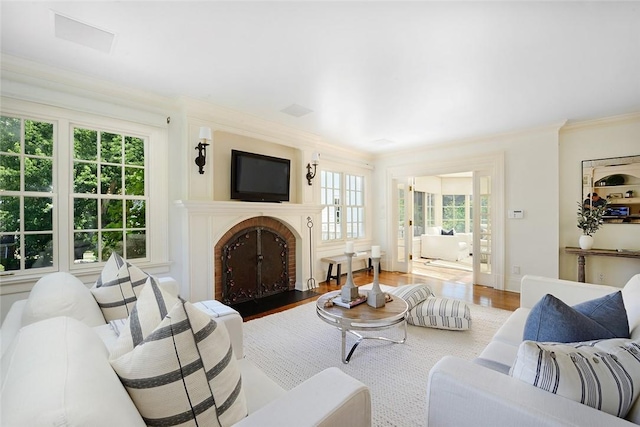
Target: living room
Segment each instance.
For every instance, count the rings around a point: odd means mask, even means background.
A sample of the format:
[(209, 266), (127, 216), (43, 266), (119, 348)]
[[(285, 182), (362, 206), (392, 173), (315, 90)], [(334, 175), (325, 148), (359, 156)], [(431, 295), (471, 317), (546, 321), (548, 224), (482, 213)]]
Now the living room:
[[(285, 119), (286, 125), (185, 96), (177, 98), (123, 86), (17, 57), (4, 49), (3, 54), (3, 107), (8, 108), (15, 102), (18, 111), (31, 111), (56, 116), (60, 107), (93, 113), (98, 117), (120, 118), (149, 125), (157, 136), (151, 151), (152, 169), (168, 172), (149, 181), (153, 192), (154, 214), (162, 224), (157, 230), (166, 240), (155, 243), (149, 265), (157, 272), (169, 273), (185, 283), (187, 296), (201, 299), (213, 295), (212, 245), (200, 242), (203, 237), (217, 235), (205, 217), (195, 214), (201, 224), (195, 225), (184, 216), (185, 206), (194, 203), (196, 212), (204, 208), (203, 204), (229, 201), (229, 146), (292, 159), (291, 204), (298, 219), (293, 221), (301, 240), (298, 273), (300, 283), (309, 277), (307, 242), (306, 217), (309, 212), (318, 226), (320, 196), (317, 184), (307, 185), (304, 179), (305, 167), (314, 152), (321, 154), (319, 170), (350, 172), (363, 176), (370, 191), (365, 191), (367, 216), (364, 237), (356, 240), (356, 250), (364, 250), (377, 243), (391, 255), (391, 242), (395, 240), (393, 181), (418, 176), (429, 176), (466, 171), (489, 170), (493, 178), (495, 206), (493, 265), (495, 273), (492, 285), (499, 289), (518, 291), (519, 280), (523, 274), (541, 274), (571, 279), (576, 277), (575, 258), (561, 250), (566, 246), (575, 246), (579, 233), (573, 222), (576, 201), (580, 199), (579, 165), (582, 160), (637, 155), (638, 113), (634, 108), (611, 110), (625, 114), (593, 117), (587, 120), (573, 119), (570, 111), (546, 123), (526, 124), (519, 128), (515, 123), (502, 131), (439, 143), (375, 153), (328, 143), (315, 134), (297, 129), (295, 120)], [(622, 283), (635, 269), (633, 261), (621, 259), (592, 259), (591, 264), (596, 278), (604, 284)], [(635, 248), (638, 230), (626, 225), (605, 225), (597, 237), (597, 246), (604, 248)], [(201, 176), (192, 160), (200, 126), (213, 127), (214, 134), (205, 173)], [(345, 240), (323, 241), (315, 234), (313, 271), (316, 280), (322, 278), (327, 266), (319, 259), (340, 252)], [(14, 278), (2, 278), (14, 283), (3, 307), (11, 302), (16, 291), (27, 291), (30, 285)], [(525, 217), (520, 220), (506, 219), (507, 210), (522, 209)], [(393, 255), (382, 260), (383, 269), (396, 270)], [(96, 55), (82, 45), (74, 49), (91, 59)], [(638, 85), (633, 78), (627, 90)], [(184, 236), (187, 222), (193, 228)], [(38, 106), (28, 105), (27, 101), (38, 101)], [(275, 207), (267, 206), (265, 210), (271, 213)], [(512, 273), (517, 265), (520, 274)], [(633, 62), (625, 67), (633, 69)], [(229, 209), (223, 204), (217, 208)]]
[[(42, 274), (69, 270), (86, 284), (96, 281), (103, 263), (73, 262), (73, 204), (64, 202), (74, 197), (70, 134), (73, 127), (122, 130), (147, 140), (148, 253), (140, 266), (152, 274), (176, 278), (181, 296), (190, 301), (213, 300), (217, 294), (216, 244), (233, 227), (254, 217), (271, 217), (287, 225), (295, 238), (295, 289), (302, 290), (325, 280), (328, 266), (321, 258), (343, 253), (348, 238), (323, 240), (322, 174), (330, 172), (360, 176), (365, 180), (363, 234), (354, 240), (356, 251), (370, 250), (373, 245), (383, 248), (382, 270), (393, 272), (409, 268), (398, 254), (398, 184), (413, 178), (472, 172), (490, 178), (492, 201), (491, 275), (481, 279), (497, 290), (519, 292), (525, 274), (577, 281), (577, 256), (565, 253), (564, 247), (577, 246), (580, 232), (575, 223), (576, 203), (582, 201), (580, 167), (584, 160), (640, 155), (640, 96), (637, 13), (633, 6), (617, 4), (564, 5), (552, 14), (534, 5), (536, 19), (524, 20), (532, 34), (482, 66), (482, 53), (492, 54), (492, 49), (467, 46), (469, 38), (454, 43), (477, 65), (476, 74), (518, 75), (496, 91), (473, 93), (486, 101), (475, 103), (464, 97), (464, 87), (476, 78), (464, 73), (460, 82), (436, 90), (440, 112), (432, 121), (429, 109), (395, 115), (396, 137), (374, 125), (378, 121), (350, 111), (348, 101), (315, 122), (312, 114), (298, 118), (272, 111), (261, 115), (251, 108), (243, 109), (243, 101), (282, 91), (279, 109), (293, 103), (306, 103), (318, 112), (341, 93), (381, 91), (390, 96), (382, 102), (367, 100), (368, 105), (387, 105), (386, 114), (406, 109), (398, 99), (414, 92), (406, 87), (390, 95), (395, 86), (377, 87), (379, 75), (364, 79), (344, 70), (364, 68), (382, 69), (399, 60), (403, 68), (387, 67), (386, 81), (408, 79), (416, 57), (409, 52), (404, 60), (381, 47), (386, 56), (366, 68), (362, 56), (340, 68), (357, 51), (339, 51), (339, 43), (319, 49), (326, 60), (325, 49), (337, 52), (332, 73), (349, 73), (350, 79), (330, 88), (316, 82), (323, 96), (299, 98), (290, 91), (294, 75), (319, 66), (313, 56), (299, 69), (280, 70), (264, 87), (249, 73), (259, 69), (228, 63), (232, 42), (223, 32), (237, 33), (233, 23), (246, 16), (237, 56), (253, 53), (264, 70), (281, 55), (301, 55), (304, 49), (282, 52), (273, 48), (258, 52), (245, 46), (261, 36), (248, 30), (260, 13), (243, 10), (256, 5), (229, 6), (234, 12), (217, 19), (216, 37), (206, 33), (206, 43), (191, 43), (186, 51), (196, 46), (204, 57), (221, 55), (222, 63), (205, 63), (212, 77), (201, 78), (202, 92), (182, 89), (181, 80), (194, 80), (200, 62), (171, 60), (166, 52), (163, 61), (182, 64), (182, 74), (164, 75), (159, 64), (116, 72), (108, 66), (112, 56), (52, 36), (52, 10), (103, 28), (115, 28), (115, 21), (100, 22), (100, 15), (109, 11), (107, 4), (77, 9), (70, 4), (20, 6), (2, 2), (2, 115), (55, 122), (59, 150), (55, 158), (55, 200), (59, 205), (52, 234), (58, 251), (50, 266), (38, 272), (25, 268), (0, 272), (2, 320), (13, 303), (26, 297)], [(289, 203), (267, 203), (230, 200), (231, 150), (241, 150), (291, 160)], [(587, 282), (620, 287), (639, 271), (636, 259), (591, 257), (587, 261)], [(597, 249), (640, 249), (640, 228), (633, 224), (604, 224), (595, 236)], [(482, 111), (496, 108), (491, 117), (509, 116), (509, 123), (494, 121), (494, 127), (472, 126), (469, 134), (458, 131)], [(212, 129), (202, 175), (194, 161), (202, 127)], [(264, 12), (278, 23), (302, 6), (295, 1)], [(489, 19), (482, 9), (455, 10), (467, 18), (455, 24), (455, 33), (465, 24)], [(585, 24), (586, 34), (564, 45), (559, 27)], [(522, 66), (501, 67), (513, 50), (526, 50), (535, 47)], [(30, 41), (19, 28), (30, 14), (44, 32)], [(143, 54), (144, 48), (132, 47), (129, 33), (117, 40), (125, 58)], [(547, 29), (555, 36), (545, 37), (536, 26), (557, 12), (560, 19)], [(541, 84), (527, 68), (543, 62), (548, 85)], [(450, 131), (431, 137), (429, 130), (408, 125), (420, 122)], [(344, 16), (367, 16), (361, 5), (351, 4)], [(407, 21), (411, 14), (380, 2), (379, 11), (391, 10)], [(513, 22), (501, 28), (516, 32), (523, 12), (516, 8)], [(247, 92), (227, 92), (226, 85), (241, 79)], [(346, 132), (350, 127), (375, 128), (364, 137)], [(146, 85), (127, 84), (126, 74), (149, 79)], [(309, 185), (306, 173), (317, 152), (320, 158)], [(345, 120), (349, 125), (323, 134), (324, 123), (340, 124)], [(366, 34), (374, 33), (386, 22), (379, 14)], [(627, 24), (604, 28), (605, 14)], [(594, 68), (602, 61), (613, 65), (581, 75), (578, 70)], [(205, 83), (220, 77), (224, 81), (211, 92)], [(386, 139), (406, 141), (407, 145), (370, 142)], [(551, 77), (571, 64), (571, 71), (557, 80)], [(412, 81), (416, 92), (423, 91), (420, 75)], [(544, 50), (553, 42), (563, 45), (551, 54)], [(522, 219), (509, 218), (509, 211), (523, 211)], [(368, 38), (356, 33), (361, 46), (369, 46)], [(118, 29), (133, 25), (128, 18), (118, 23)], [(332, 21), (336, 15), (331, 9), (322, 25)], [(438, 52), (442, 64), (453, 54)], [(29, 50), (40, 42), (45, 51)], [(215, 74), (228, 64), (228, 73)], [(342, 36), (351, 31), (339, 25)], [(480, 79), (479, 87), (494, 79)], [(288, 34), (275, 38), (283, 44)], [(424, 67), (417, 74), (429, 77)], [(153, 41), (154, 56), (160, 44)], [(491, 42), (505, 37), (496, 33)], [(554, 109), (557, 97), (563, 103)], [(572, 12), (585, 19), (576, 21)]]

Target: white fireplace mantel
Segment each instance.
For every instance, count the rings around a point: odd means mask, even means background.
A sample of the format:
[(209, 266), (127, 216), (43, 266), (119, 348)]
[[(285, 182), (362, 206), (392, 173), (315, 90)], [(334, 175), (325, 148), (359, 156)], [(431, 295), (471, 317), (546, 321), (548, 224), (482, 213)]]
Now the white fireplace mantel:
[(247, 219), (259, 216), (267, 216), (275, 218), (288, 225), (296, 238), (296, 290), (304, 290), (310, 273), (310, 259), (315, 259), (315, 246), (310, 254), (308, 218), (312, 220), (313, 241), (318, 241), (319, 233), (321, 206), (309, 204), (251, 202), (228, 201), (176, 200), (175, 204), (183, 213), (181, 217), (182, 229), (186, 231), (186, 246), (188, 250), (183, 255), (182, 262), (184, 266), (181, 287), (181, 295), (191, 301), (209, 300), (214, 298), (215, 274), (214, 251), (216, 242), (230, 229), (237, 224)]

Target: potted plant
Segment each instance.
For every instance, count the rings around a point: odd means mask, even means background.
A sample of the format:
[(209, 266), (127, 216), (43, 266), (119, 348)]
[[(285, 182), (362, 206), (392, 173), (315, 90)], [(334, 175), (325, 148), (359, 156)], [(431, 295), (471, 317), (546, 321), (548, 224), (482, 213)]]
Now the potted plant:
[(583, 235), (580, 236), (579, 243), (581, 249), (591, 249), (593, 246), (593, 235), (603, 223), (603, 217), (606, 210), (606, 203), (599, 206), (589, 206), (579, 202), (578, 203), (579, 208), (577, 212), (577, 227), (583, 231)]

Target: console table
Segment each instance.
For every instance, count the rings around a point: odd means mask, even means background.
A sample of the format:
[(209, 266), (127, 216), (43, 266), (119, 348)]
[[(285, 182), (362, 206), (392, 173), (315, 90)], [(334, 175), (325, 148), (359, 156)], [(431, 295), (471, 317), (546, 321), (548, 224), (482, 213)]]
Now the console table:
[(585, 250), (578, 247), (565, 247), (565, 252), (571, 254), (578, 254), (578, 282), (585, 282), (585, 256), (601, 256), (625, 258), (633, 258), (640, 259), (640, 251), (623, 250), (605, 249), (591, 249)]
[[(329, 286), (330, 284), (330, 279), (336, 279), (336, 285), (340, 287), (341, 268), (341, 264), (347, 262), (347, 256), (341, 253), (340, 255), (321, 258), (321, 261), (329, 264), (327, 274), (326, 281)], [(371, 271), (372, 269), (371, 251), (357, 251), (354, 256), (353, 260), (366, 256), (368, 259), (368, 265), (367, 270)], [(337, 272), (336, 276), (332, 275), (333, 267), (335, 264), (337, 268)], [(381, 252), (381, 257), (385, 255), (385, 252)], [(379, 272), (381, 271), (381, 267), (379, 264)]]

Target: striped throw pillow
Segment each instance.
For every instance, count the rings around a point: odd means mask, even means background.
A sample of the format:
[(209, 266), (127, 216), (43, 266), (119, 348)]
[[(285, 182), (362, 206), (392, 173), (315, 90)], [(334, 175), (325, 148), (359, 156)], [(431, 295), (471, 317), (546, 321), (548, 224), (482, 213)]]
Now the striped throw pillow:
[(152, 333), (163, 320), (173, 306), (180, 302), (179, 298), (163, 290), (153, 278), (149, 276), (146, 284), (141, 291), (136, 304), (132, 309), (130, 315), (119, 329), (118, 339), (115, 346), (111, 350), (110, 357), (113, 359), (131, 351)]
[(136, 302), (137, 297), (147, 280), (148, 276), (145, 272), (127, 262), (117, 253), (113, 252), (104, 267), (97, 281), (91, 289), (91, 291), (102, 312), (104, 317), (107, 322), (118, 319), (127, 318)]
[(640, 341), (620, 338), (576, 343), (543, 343), (532, 341), (525, 341), (520, 345), (516, 359), (510, 373), (514, 377), (534, 386), (550, 392), (620, 417), (625, 417), (640, 393)]
[[(110, 356), (110, 362), (147, 425), (154, 426), (192, 425), (221, 426), (232, 426), (247, 415), (247, 409), (238, 362), (234, 356), (229, 335), (223, 324), (219, 324), (188, 302), (179, 299), (168, 311), (152, 331), (145, 328), (164, 311), (164, 304), (172, 298), (153, 286), (145, 287), (129, 320), (129, 325), (124, 328)], [(155, 308), (148, 302), (153, 299), (160, 302)], [(134, 336), (141, 337), (141, 342)]]
[(407, 302), (408, 308), (409, 311), (419, 303), (430, 297), (434, 296), (429, 286), (422, 284), (412, 284), (401, 286), (391, 289), (388, 293), (398, 297), (406, 301)]
[(434, 297), (423, 300), (407, 313), (407, 323), (418, 326), (430, 327), (439, 329), (456, 330), (468, 330), (471, 326), (471, 317), (470, 310), (467, 304), (458, 300)]

